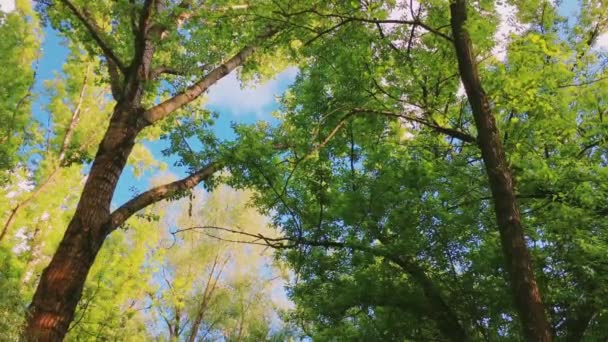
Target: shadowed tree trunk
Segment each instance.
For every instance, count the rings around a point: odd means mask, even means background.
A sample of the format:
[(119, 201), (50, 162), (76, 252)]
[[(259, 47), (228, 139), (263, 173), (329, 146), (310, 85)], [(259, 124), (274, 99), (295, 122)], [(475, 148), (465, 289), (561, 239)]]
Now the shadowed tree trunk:
[(466, 0), (456, 0), (450, 4), (451, 16), (451, 22), (454, 44), (458, 61), (459, 71), (473, 114), (478, 133), (478, 142), (489, 180), (502, 247), (516, 309), (523, 327), (525, 339), (529, 341), (552, 341), (552, 335), (533, 270), (531, 257), (524, 237), (524, 233), (515, 193), (515, 186), (489, 100), (482, 87), (470, 37), (465, 27), (467, 17)]
[(572, 312), (566, 321), (566, 330), (567, 332), (565, 341), (569, 342), (575, 342), (584, 341), (585, 332), (596, 313), (596, 309), (589, 305), (582, 305)]

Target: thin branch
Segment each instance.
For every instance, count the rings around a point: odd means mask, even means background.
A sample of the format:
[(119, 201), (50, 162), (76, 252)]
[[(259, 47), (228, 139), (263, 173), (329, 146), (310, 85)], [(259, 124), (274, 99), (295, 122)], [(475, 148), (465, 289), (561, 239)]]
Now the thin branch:
[(184, 231), (201, 229), (205, 230), (212, 229), (240, 235), (252, 238), (252, 240), (232, 240), (207, 234), (209, 236), (224, 241), (265, 246), (277, 249), (292, 249), (303, 245), (308, 246), (328, 248), (350, 249), (367, 253), (385, 258), (401, 268), (405, 272), (410, 275), (423, 290), (430, 307), (429, 316), (435, 320), (443, 334), (449, 339), (455, 341), (469, 341), (465, 328), (460, 323), (458, 316), (443, 298), (443, 296), (430, 277), (426, 274), (426, 270), (418, 264), (413, 256), (402, 255), (393, 252), (384, 245), (376, 246), (371, 246), (354, 242), (349, 242), (326, 240), (310, 240), (302, 238), (280, 237), (273, 238), (260, 234), (255, 234), (223, 227), (211, 226), (195, 226), (176, 231), (173, 235)]
[(6, 141), (10, 141), (11, 137), (12, 139), (13, 132), (12, 132), (15, 127), (15, 120), (18, 113), (21, 108), (26, 102), (26, 100), (32, 96), (33, 89), (35, 85), (38, 72), (39, 64), (39, 58), (35, 61), (35, 65), (33, 69), (32, 80), (27, 89), (26, 92), (20, 99), (17, 103), (14, 110), (13, 110), (11, 123), (6, 137), (0, 137), (0, 143), (4, 143)]
[(55, 168), (46, 180), (40, 184), (38, 188), (26, 198), (15, 206), (11, 211), (6, 221), (3, 226), (2, 230), (0, 233), (0, 241), (2, 241), (15, 222), (18, 213), (23, 209), (35, 198), (49, 185), (56, 174), (60, 168)]
[(175, 68), (163, 65), (155, 68), (151, 70), (148, 79), (152, 80), (156, 79), (159, 75), (163, 74), (167, 74), (177, 76), (185, 76), (184, 72)]
[(558, 85), (557, 88), (558, 88), (579, 87), (588, 85), (608, 79), (608, 76), (604, 76), (606, 77), (599, 77), (599, 78), (587, 81), (580, 82), (578, 83), (568, 84)]
[(473, 136), (469, 134), (452, 128), (440, 126), (435, 124), (416, 117), (404, 114), (395, 113), (395, 112), (377, 110), (360, 108), (352, 109), (356, 113), (364, 113), (377, 114), (387, 116), (400, 118), (418, 123), (430, 128), (438, 132), (458, 139), (462, 141), (472, 143), (476, 143), (477, 139)]
[[(453, 38), (428, 25), (422, 22), (417, 18), (413, 20), (409, 20), (389, 19), (384, 20), (373, 18), (364, 18), (352, 16), (330, 13), (322, 13), (314, 9), (310, 9), (305, 11), (301, 12), (302, 13), (306, 12), (315, 14), (319, 16), (333, 18), (339, 18), (345, 20), (356, 21), (375, 24), (397, 24), (412, 25), (419, 26), (432, 33), (450, 42), (453, 42)], [(292, 16), (297, 14), (289, 14), (286, 16)]]
[(90, 63), (86, 69), (81, 89), (80, 90), (77, 102), (72, 114), (71, 120), (66, 130), (59, 153), (58, 162), (60, 166), (66, 166), (65, 158), (67, 154), (67, 150), (71, 142), (75, 128), (79, 121), (82, 105), (83, 100), (86, 89), (88, 78), (90, 71)]
[(324, 35), (329, 33), (352, 21), (351, 19), (347, 19), (341, 21), (337, 24), (331, 27), (320, 32), (314, 37), (307, 41), (302, 45), (307, 46), (311, 44), (318, 39)]

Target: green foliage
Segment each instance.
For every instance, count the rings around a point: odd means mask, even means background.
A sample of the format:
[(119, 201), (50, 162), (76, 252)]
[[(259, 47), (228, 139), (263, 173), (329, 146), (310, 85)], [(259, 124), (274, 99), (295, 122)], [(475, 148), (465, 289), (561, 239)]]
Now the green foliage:
[(28, 138), (27, 128), (31, 125), (30, 106), (34, 96), (32, 89), (35, 79), (35, 70), (37, 64), (39, 45), (38, 36), (38, 24), (36, 15), (32, 10), (30, 2), (26, 1), (16, 1), (16, 10), (10, 13), (4, 13), (0, 11), (0, 34), (2, 38), (0, 42), (0, 60), (3, 64), (3, 71), (0, 75), (0, 120), (2, 124), (0, 128), (0, 184), (5, 184), (7, 175), (6, 171), (14, 167), (16, 162), (20, 161), (17, 152), (22, 145)]
[[(190, 200), (182, 199), (171, 206), (177, 217), (172, 219), (172, 241), (154, 267), (157, 271), (150, 285), (154, 290), (149, 292), (151, 302), (148, 319), (161, 327), (156, 337), (161, 340), (187, 340), (195, 337), (197, 341), (225, 340), (230, 341), (258, 341), (271, 340), (278, 337), (270, 329), (270, 323), (279, 308), (272, 292), (277, 281), (271, 259), (260, 246), (235, 245), (229, 241), (240, 240), (239, 235), (221, 229), (227, 229), (265, 235), (271, 233), (264, 218), (248, 205), (250, 193), (243, 191), (236, 191), (224, 186), (219, 186), (211, 193), (196, 192)], [(288, 331), (277, 331), (282, 336), (288, 336)]]
[(20, 264), (13, 256), (11, 251), (0, 246), (0, 292), (3, 296), (0, 296), (0, 312), (2, 319), (0, 322), (0, 338), (7, 341), (18, 340), (23, 321), (25, 311), (25, 307), (23, 303), (21, 290), (19, 280), (21, 276), (22, 269)]
[[(290, 286), (290, 295), (297, 308), (291, 317), (315, 340), (441, 340), (450, 338), (438, 328), (434, 304), (424, 289), (429, 280), (474, 340), (519, 340), (520, 328), (511, 300), (487, 182), (478, 147), (450, 134), (455, 130), (470, 137), (476, 135), (469, 106), (458, 93), (458, 72), (451, 42), (421, 29), (409, 44), (410, 25), (398, 25), (381, 33), (375, 24), (357, 20), (341, 23), (344, 18), (383, 18), (382, 10), (392, 10), (389, 1), (378, 7), (331, 3), (293, 9), (288, 19), (294, 26), (306, 23), (323, 29), (341, 24), (322, 37), (302, 45), (295, 39), (290, 45), (301, 59), (299, 80), (283, 97), (279, 127), (236, 125), (237, 140), (220, 148), (231, 173), (232, 185), (256, 188), (256, 206), (273, 217), (273, 224), (301, 246), (280, 254), (295, 271), (298, 280)], [(585, 9), (572, 27), (546, 2), (540, 16), (536, 2), (514, 2), (517, 17), (529, 27), (506, 42), (507, 61), (489, 58), (497, 42), (494, 36), (498, 20), (493, 1), (473, 4), (468, 26), (478, 53), (484, 88), (491, 98), (511, 166), (515, 174), (520, 205), (543, 296), (559, 339), (574, 332), (573, 322), (584, 315), (590, 325), (582, 332), (591, 340), (604, 336), (605, 304), (605, 257), (599, 255), (608, 242), (602, 217), (608, 193), (606, 187), (605, 100), (606, 70), (601, 61), (605, 52), (580, 43), (589, 33), (585, 26), (597, 21), (597, 35), (605, 31), (604, 22)], [(424, 23), (432, 27), (449, 27), (445, 2), (422, 2)], [(408, 257), (417, 267), (403, 266), (394, 261)], [(342, 247), (331, 246), (328, 242), (341, 242)]]
[[(451, 337), (441, 328), (446, 312), (454, 315), (473, 340), (520, 341), (520, 326), (512, 301), (486, 176), (476, 139), (472, 113), (462, 92), (449, 30), (448, 1), (421, 1), (420, 9), (408, 1), (252, 2), (224, 1), (196, 2), (191, 18), (160, 40), (153, 67), (169, 66), (186, 75), (163, 74), (148, 84), (143, 105), (151, 105), (181, 90), (270, 27), (279, 30), (239, 72), (244, 82), (260, 82), (292, 63), (301, 70), (295, 84), (283, 95), (275, 126), (262, 121), (249, 125), (234, 123), (235, 141), (221, 141), (211, 131), (218, 114), (204, 110), (200, 99), (144, 133), (142, 139), (167, 141), (166, 155), (178, 155), (178, 165), (195, 171), (213, 161), (227, 169), (208, 184), (213, 193), (180, 191), (167, 202), (144, 210), (109, 238), (90, 274), (68, 340), (181, 340), (185, 339), (238, 341), (287, 340), (299, 333), (318, 341), (376, 341), (445, 340)], [(606, 120), (608, 89), (604, 51), (593, 45), (606, 30), (606, 3), (584, 0), (576, 17), (564, 18), (550, 1), (508, 1), (523, 28), (503, 43), (496, 38), (500, 19), (496, 1), (471, 2), (467, 26), (474, 44), (484, 89), (489, 96), (512, 171), (537, 279), (558, 340), (574, 333), (577, 320), (584, 320), (583, 339), (592, 341), (606, 339), (608, 288), (606, 206), (608, 191)], [(18, 208), (12, 228), (0, 247), (0, 311), (8, 318), (0, 323), (1, 339), (15, 339), (24, 308), (37, 278), (58, 244), (81, 191), (83, 165), (92, 160), (109, 116), (108, 87), (107, 64), (91, 36), (61, 2), (39, 5), (41, 13), (70, 40), (71, 54), (61, 74), (46, 82), (50, 133), (31, 121), (28, 92), (37, 45), (35, 17), (23, 2), (18, 13), (3, 16), (0, 58), (10, 66), (0, 81), (0, 113), (6, 138), (0, 146), (0, 168), (10, 171), (10, 179), (0, 190), (0, 212), (9, 213)], [(73, 1), (78, 8), (85, 8), (118, 58), (125, 61), (134, 55), (133, 14), (142, 7), (142, 1)], [(289, 266), (289, 295), (296, 307), (292, 310), (277, 306), (269, 279), (282, 262)], [(228, 243), (248, 233), (274, 237), (278, 231), (285, 236), (274, 261), (261, 254), (262, 247)], [(128, 161), (137, 177), (165, 167), (143, 144), (137, 144)], [(167, 25), (186, 10), (169, 0), (168, 16), (156, 18), (154, 24)], [(67, 145), (63, 145), (78, 107), (87, 120), (78, 120)], [(292, 325), (282, 330), (273, 327), (278, 315)], [(496, 47), (506, 49), (506, 60), (493, 56)], [(408, 23), (379, 23), (397, 16)], [(32, 159), (37, 162), (16, 166), (17, 161)], [(249, 191), (227, 189), (221, 182)]]

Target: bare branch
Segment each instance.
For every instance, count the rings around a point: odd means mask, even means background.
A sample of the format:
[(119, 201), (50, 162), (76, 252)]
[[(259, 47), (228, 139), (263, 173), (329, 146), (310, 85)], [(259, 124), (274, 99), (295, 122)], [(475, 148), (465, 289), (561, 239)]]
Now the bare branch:
[(318, 39), (324, 35), (329, 33), (335, 30), (348, 23), (354, 21), (350, 19), (344, 19), (346, 20), (342, 20), (337, 24), (332, 26), (318, 33), (316, 36), (309, 40), (304, 43), (305, 47), (311, 44)]
[(164, 74), (166, 74), (178, 76), (183, 76), (186, 74), (185, 73), (175, 68), (163, 65), (162, 65), (151, 70), (148, 79), (152, 80), (156, 79), (159, 75)]
[(579, 87), (580, 87), (593, 84), (597, 82), (600, 82), (604, 80), (608, 79), (608, 76), (604, 76), (606, 77), (601, 77), (591, 80), (578, 82), (578, 83), (565, 84), (557, 85), (557, 88)]
[(447, 35), (448, 34), (443, 33), (437, 29), (430, 26), (421, 21), (416, 17), (412, 20), (388, 19), (383, 20), (374, 18), (365, 18), (353, 16), (339, 14), (333, 13), (322, 13), (314, 9), (310, 9), (299, 12), (283, 14), (288, 17), (294, 16), (300, 14), (308, 13), (312, 13), (322, 17), (331, 18), (338, 18), (347, 21), (355, 21), (376, 24), (397, 24), (418, 26), (450, 42), (453, 42), (453, 38)]
[(415, 258), (408, 255), (403, 255), (388, 248), (383, 244), (376, 246), (354, 242), (349, 242), (326, 240), (310, 240), (303, 238), (279, 237), (275, 238), (217, 226), (199, 226), (186, 228), (172, 233), (173, 234), (189, 230), (217, 230), (252, 238), (248, 240), (231, 240), (209, 234), (206, 235), (214, 238), (229, 242), (267, 246), (276, 249), (291, 249), (303, 245), (317, 247), (345, 249), (360, 251), (384, 258), (398, 266), (405, 272), (411, 276), (422, 289), (430, 307), (429, 316), (435, 320), (444, 335), (453, 341), (469, 341), (466, 330), (461, 324), (457, 314), (444, 299), (442, 293)]
[(413, 20), (386, 20), (372, 19), (352, 17), (347, 17), (347, 18), (355, 21), (359, 21), (368, 23), (381, 24), (402, 24), (415, 26), (419, 26), (423, 28), (427, 31), (432, 33), (450, 42), (454, 41), (451, 37), (441, 32), (437, 29), (433, 28), (422, 22), (417, 19)]

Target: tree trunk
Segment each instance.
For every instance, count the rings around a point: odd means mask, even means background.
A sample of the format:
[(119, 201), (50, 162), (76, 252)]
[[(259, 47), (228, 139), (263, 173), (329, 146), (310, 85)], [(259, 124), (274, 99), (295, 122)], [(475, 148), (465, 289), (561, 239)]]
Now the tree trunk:
[(466, 0), (457, 0), (450, 5), (453, 37), (458, 63), (460, 76), (466, 92), (473, 114), (478, 133), (478, 142), (489, 180), (502, 247), (514, 300), (524, 332), (525, 340), (530, 341), (552, 341), (552, 333), (546, 315), (534, 273), (531, 259), (525, 239), (514, 188), (514, 181), (506, 157), (496, 122), (491, 110), (490, 103), (482, 87), (469, 35), (464, 25), (467, 18)]
[(101, 143), (74, 215), (61, 242), (50, 263), (42, 275), (30, 307), (25, 336), (29, 341), (61, 341), (65, 336), (79, 300), (89, 271), (111, 227), (110, 218), (110, 203), (119, 178), (134, 144), (135, 138), (142, 125), (131, 121), (138, 116), (122, 111), (117, 104), (109, 127)]

